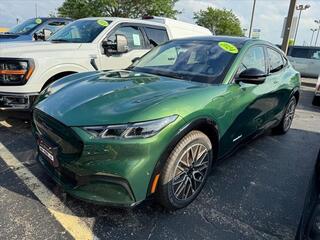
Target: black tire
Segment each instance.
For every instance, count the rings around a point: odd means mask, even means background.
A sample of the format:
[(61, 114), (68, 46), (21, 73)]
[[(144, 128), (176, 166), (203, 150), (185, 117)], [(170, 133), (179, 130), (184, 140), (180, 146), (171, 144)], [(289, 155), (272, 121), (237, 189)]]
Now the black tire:
[(168, 210), (174, 210), (186, 207), (188, 205), (197, 197), (204, 185), (207, 179), (212, 166), (213, 158), (211, 141), (205, 134), (199, 131), (191, 131), (179, 141), (169, 156), (161, 172), (156, 197), (157, 201)]
[(285, 112), (281, 121), (277, 126), (273, 128), (273, 132), (277, 134), (285, 134), (290, 129), (294, 116), (297, 103), (297, 101), (295, 97), (291, 97), (289, 102), (286, 107)]
[(320, 106), (320, 96), (314, 96), (312, 103), (314, 106)]

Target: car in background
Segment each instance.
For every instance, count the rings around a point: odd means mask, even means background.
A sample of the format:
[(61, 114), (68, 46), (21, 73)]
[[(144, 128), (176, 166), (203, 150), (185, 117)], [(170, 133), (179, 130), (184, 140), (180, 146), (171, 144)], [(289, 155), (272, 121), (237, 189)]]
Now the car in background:
[(298, 46), (290, 46), (288, 50), (288, 55), (287, 53), (288, 58), (295, 69), (301, 73), (301, 76), (306, 77), (318, 78), (320, 74), (320, 47)]
[(296, 235), (295, 240), (320, 240), (320, 150), (315, 165), (315, 166), (310, 179), (308, 187), (303, 210), (298, 229)]
[(316, 84), (315, 90), (315, 94), (313, 100), (313, 105), (318, 106), (320, 106), (320, 77), (319, 75), (318, 80)]
[(11, 43), (3, 44), (0, 48), (0, 110), (30, 110), (33, 101), (37, 95), (51, 83), (58, 79), (71, 74), (88, 71), (122, 69), (127, 67), (132, 64), (132, 61), (147, 53), (150, 49), (171, 39), (193, 36), (197, 36), (212, 35), (208, 29), (195, 25), (171, 19), (163, 18), (149, 18), (145, 20), (120, 18), (87, 18), (74, 21), (56, 33), (46, 42), (20, 43)]
[(6, 32), (0, 34), (0, 42), (9, 42), (30, 41), (47, 40), (50, 36), (63, 27), (73, 21), (71, 19), (61, 18), (33, 18), (25, 21), (17, 25)]
[(300, 75), (291, 65), (283, 53), (275, 46), (265, 41), (231, 37), (207, 36), (172, 40), (153, 49), (126, 70), (97, 71), (75, 74), (64, 78), (48, 86), (38, 98), (33, 113), (33, 129), (38, 145), (38, 160), (54, 180), (61, 185), (70, 194), (81, 199), (101, 204), (127, 206), (134, 206), (153, 194), (163, 206), (169, 209), (178, 209), (186, 206), (194, 200), (200, 192), (215, 161), (228, 155), (239, 146), (270, 128), (283, 135), (290, 129), (299, 97)]

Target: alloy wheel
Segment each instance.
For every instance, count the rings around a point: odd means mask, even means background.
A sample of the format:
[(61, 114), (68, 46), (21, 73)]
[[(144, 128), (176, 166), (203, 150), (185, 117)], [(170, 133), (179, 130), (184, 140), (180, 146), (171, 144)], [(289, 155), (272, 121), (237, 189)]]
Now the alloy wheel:
[(185, 150), (178, 162), (174, 173), (174, 177), (172, 182), (173, 192), (176, 199), (181, 200), (185, 200), (189, 199), (196, 194), (198, 189), (202, 186), (206, 176), (209, 169), (209, 160), (208, 149), (204, 145), (197, 143)]
[(296, 105), (296, 103), (294, 99), (293, 98), (290, 102), (285, 114), (284, 123), (283, 122), (284, 126), (284, 130), (287, 131), (290, 127), (292, 123), (294, 117)]

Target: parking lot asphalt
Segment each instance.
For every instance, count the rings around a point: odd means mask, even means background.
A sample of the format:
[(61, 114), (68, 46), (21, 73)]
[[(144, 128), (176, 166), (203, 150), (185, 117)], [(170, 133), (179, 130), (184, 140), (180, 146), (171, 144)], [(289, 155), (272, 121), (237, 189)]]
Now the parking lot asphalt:
[[(212, 173), (207, 183), (198, 198), (187, 208), (174, 212), (166, 212), (159, 206), (151, 201), (145, 202), (133, 209), (119, 209), (93, 205), (81, 201), (64, 194), (60, 188), (49, 178), (35, 160), (35, 143), (30, 130), (30, 125), (27, 121), (4, 118), (0, 119), (0, 142), (14, 157), (26, 169), (49, 190), (53, 197), (57, 197), (62, 202), (60, 208), (70, 209), (76, 217), (87, 224), (95, 239), (278, 239), (293, 239), (297, 228), (303, 205), (308, 182), (320, 147), (320, 107), (311, 106), (314, 88), (303, 86), (300, 98), (292, 128), (286, 135), (278, 136), (266, 133), (240, 149), (232, 156), (219, 163)], [(1, 239), (72, 239), (70, 232), (60, 220), (56, 218), (48, 208), (38, 197), (34, 190), (38, 187), (27, 182), (29, 177), (21, 178), (18, 167), (8, 165), (7, 161), (0, 157), (0, 235)]]

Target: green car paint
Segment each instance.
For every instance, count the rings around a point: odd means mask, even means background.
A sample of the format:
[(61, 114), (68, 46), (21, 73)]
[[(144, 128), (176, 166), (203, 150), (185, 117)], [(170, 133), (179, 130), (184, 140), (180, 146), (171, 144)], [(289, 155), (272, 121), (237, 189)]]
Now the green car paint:
[[(43, 154), (39, 154), (39, 160), (56, 182), (63, 186), (66, 191), (78, 198), (97, 203), (112, 205), (132, 206), (140, 202), (150, 195), (151, 185), (155, 175), (161, 173), (161, 163), (166, 160), (172, 147), (182, 136), (195, 127), (204, 131), (213, 141), (216, 157), (221, 158), (229, 153), (239, 144), (258, 132), (276, 125), (281, 120), (290, 97), (298, 94), (300, 83), (300, 76), (291, 66), (288, 61), (280, 71), (268, 75), (263, 84), (235, 83), (233, 80), (248, 49), (257, 46), (269, 47), (275, 49), (275, 47), (267, 42), (240, 38), (216, 37), (210, 37), (203, 39), (189, 39), (182, 41), (207, 41), (228, 43), (237, 47), (238, 52), (233, 48), (232, 59), (218, 82), (209, 83), (179, 79), (165, 76), (161, 74), (141, 72), (135, 67), (133, 71), (97, 72), (80, 73), (66, 77), (52, 84), (40, 95), (35, 106), (33, 117), (33, 129), (38, 142), (44, 139), (57, 148), (58, 166), (52, 166)], [(174, 115), (178, 117), (154, 136), (143, 138), (98, 138), (93, 136), (83, 127), (114, 125), (144, 122)]]

